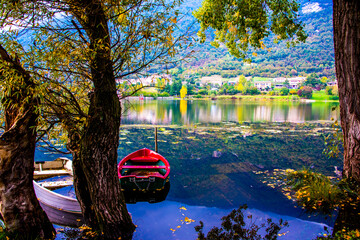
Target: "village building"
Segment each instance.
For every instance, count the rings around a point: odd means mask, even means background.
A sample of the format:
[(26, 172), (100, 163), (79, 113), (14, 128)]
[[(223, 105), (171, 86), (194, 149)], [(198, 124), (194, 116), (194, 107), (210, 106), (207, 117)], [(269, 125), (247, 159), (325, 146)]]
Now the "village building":
[(150, 76), (141, 78), (123, 79), (117, 79), (116, 82), (120, 84), (127, 83), (125, 84), (132, 85), (139, 85), (137, 84), (144, 86), (155, 86), (157, 82), (158, 79), (165, 79), (167, 84), (172, 84), (172, 78), (170, 74), (163, 74), (161, 75), (155, 74)]
[(219, 75), (213, 75), (215, 76), (203, 77), (200, 79), (200, 84), (201, 86), (205, 86), (205, 85), (209, 84), (213, 87), (221, 87), (223, 84), (223, 78)]
[(288, 82), (290, 87), (288, 88), (293, 89), (298, 89), (303, 82), (304, 82), (306, 78), (304, 77), (291, 77), (293, 78), (277, 77), (279, 78), (274, 78), (273, 81), (274, 84), (272, 85), (276, 88), (280, 88), (284, 87), (284, 84), (287, 79)]
[(262, 90), (262, 91), (271, 89), (272, 83), (272, 81), (257, 81), (253, 83), (255, 84), (254, 85), (257, 89)]

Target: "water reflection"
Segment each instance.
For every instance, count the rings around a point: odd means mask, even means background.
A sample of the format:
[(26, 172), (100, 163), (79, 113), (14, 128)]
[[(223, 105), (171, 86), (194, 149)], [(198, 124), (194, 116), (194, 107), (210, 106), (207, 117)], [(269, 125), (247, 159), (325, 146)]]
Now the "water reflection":
[(261, 101), (223, 100), (209, 101), (203, 100), (146, 100), (142, 101), (132, 101), (124, 104), (124, 108), (127, 110), (122, 119), (122, 124), (138, 124), (142, 123), (153, 124), (167, 124), (188, 125), (200, 123), (215, 123), (227, 121), (238, 122), (260, 122), (264, 121), (273, 122), (294, 122), (299, 123), (307, 121), (327, 121), (333, 118), (338, 119), (339, 113), (339, 109), (332, 110), (333, 106), (338, 106), (338, 103), (328, 102), (291, 102), (269, 101)]
[[(197, 235), (194, 229), (195, 225), (199, 225), (199, 221), (203, 221), (205, 226), (204, 228), (205, 232), (209, 231), (211, 227), (216, 226), (220, 227), (221, 217), (229, 214), (230, 210), (213, 207), (191, 206), (177, 202), (167, 201), (158, 204), (140, 203), (133, 205), (128, 205), (128, 208), (132, 215), (133, 221), (138, 227), (134, 235), (134, 240), (142, 239), (147, 240), (155, 239), (160, 240), (178, 239), (185, 240), (197, 239)], [(286, 234), (278, 239), (287, 240), (302, 240), (313, 239), (325, 233), (324, 228), (325, 224), (306, 221), (291, 217), (276, 214), (269, 212), (263, 212), (256, 209), (249, 209), (244, 212), (244, 216), (252, 215), (253, 220), (259, 225), (264, 222), (269, 218), (276, 222), (281, 218), (289, 221), (289, 227), (282, 230), (281, 233), (286, 232)], [(196, 221), (188, 224), (184, 221), (185, 217)], [(250, 220), (245, 220), (248, 225)]]

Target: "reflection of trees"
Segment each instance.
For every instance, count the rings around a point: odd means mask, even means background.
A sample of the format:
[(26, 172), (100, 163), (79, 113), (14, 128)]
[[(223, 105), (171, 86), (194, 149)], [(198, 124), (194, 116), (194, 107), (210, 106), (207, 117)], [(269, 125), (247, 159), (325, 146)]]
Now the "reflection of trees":
[(186, 117), (187, 109), (187, 100), (182, 100), (184, 99), (180, 100), (180, 107), (179, 109), (181, 114), (184, 118)]
[(195, 100), (189, 101), (183, 100), (177, 101), (158, 100), (156, 101), (148, 101), (132, 102), (132, 107), (128, 110), (123, 122), (134, 123), (178, 124), (209, 123), (215, 123), (224, 121), (251, 122), (263, 121), (278, 122), (298, 122), (324, 120), (329, 120), (332, 116), (337, 120), (339, 113), (339, 108), (335, 112), (331, 111), (333, 103), (303, 103), (299, 102), (295, 103), (291, 102), (258, 102), (228, 101), (213, 101)]

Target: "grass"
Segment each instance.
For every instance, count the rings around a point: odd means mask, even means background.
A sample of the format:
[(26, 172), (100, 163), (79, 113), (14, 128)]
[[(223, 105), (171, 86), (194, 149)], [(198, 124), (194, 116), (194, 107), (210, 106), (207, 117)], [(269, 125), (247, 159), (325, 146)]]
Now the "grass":
[(258, 77), (254, 77), (253, 80), (254, 81), (270, 81), (273, 79), (271, 78)]
[(321, 101), (329, 100), (329, 95), (326, 94), (324, 90), (320, 90), (322, 91), (314, 91), (312, 95), (312, 98), (310, 99)]
[(154, 87), (145, 87), (147, 88), (143, 88), (141, 91), (141, 92), (146, 93), (157, 93), (158, 92), (158, 88)]
[[(279, 96), (261, 95), (218, 95), (213, 97), (217, 98), (215, 99), (222, 100), (226, 100), (235, 99), (233, 98), (239, 99), (251, 101), (258, 100), (270, 100), (285, 101), (289, 101), (294, 100), (292, 95), (284, 96)], [(202, 99), (209, 99), (212, 97), (205, 95)], [(194, 99), (191, 97), (190, 95), (190, 99)]]

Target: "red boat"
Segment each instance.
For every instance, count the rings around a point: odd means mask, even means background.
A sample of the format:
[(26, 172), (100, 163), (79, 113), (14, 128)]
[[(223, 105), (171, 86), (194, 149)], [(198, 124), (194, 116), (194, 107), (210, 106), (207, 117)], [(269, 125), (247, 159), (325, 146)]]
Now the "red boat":
[(169, 163), (163, 156), (159, 154), (154, 151), (144, 148), (134, 152), (122, 159), (118, 165), (118, 175), (121, 183), (121, 187), (124, 192), (129, 191), (146, 191), (150, 192), (161, 191), (169, 180), (170, 167)]

